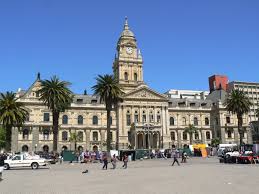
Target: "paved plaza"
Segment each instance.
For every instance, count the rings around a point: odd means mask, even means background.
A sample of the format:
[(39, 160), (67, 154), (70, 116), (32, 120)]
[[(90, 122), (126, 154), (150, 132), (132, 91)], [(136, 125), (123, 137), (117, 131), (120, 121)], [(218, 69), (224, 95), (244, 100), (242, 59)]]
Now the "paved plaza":
[[(81, 193), (106, 194), (110, 193), (115, 194), (119, 193), (136, 194), (136, 193), (147, 194), (163, 193), (167, 194), (171, 193), (178, 194), (233, 194), (243, 193), (250, 194), (257, 194), (259, 189), (259, 165), (220, 164), (217, 158), (192, 158), (186, 164), (171, 166), (172, 160), (158, 160), (129, 162), (128, 169), (121, 169), (122, 163), (118, 162), (118, 169), (114, 170), (110, 169), (106, 170), (101, 170), (102, 164), (70, 164), (66, 163), (62, 164), (50, 165), (49, 168), (42, 168), (38, 170), (24, 169), (10, 170), (4, 172), (4, 180), (0, 182), (0, 194), (16, 194), (18, 193), (27, 194), (49, 193), (54, 194), (58, 193), (79, 194)], [(86, 174), (80, 173), (87, 168), (90, 172)]]

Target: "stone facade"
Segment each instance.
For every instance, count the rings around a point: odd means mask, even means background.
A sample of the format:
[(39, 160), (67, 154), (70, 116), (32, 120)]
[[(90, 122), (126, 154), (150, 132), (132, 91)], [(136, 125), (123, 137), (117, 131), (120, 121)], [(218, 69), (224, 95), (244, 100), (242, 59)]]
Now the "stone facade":
[[(184, 133), (184, 129), (190, 124), (194, 124), (199, 130), (197, 134), (193, 134), (193, 139), (195, 143), (205, 143), (210, 144), (213, 137), (219, 137), (225, 142), (238, 143), (237, 120), (235, 116), (228, 113), (222, 105), (223, 99), (213, 92), (205, 99), (189, 99), (171, 98), (167, 95), (159, 93), (151, 89), (144, 83), (143, 74), (143, 59), (139, 50), (135, 36), (130, 29), (126, 20), (123, 31), (117, 44), (117, 53), (113, 65), (114, 74), (118, 79), (125, 93), (122, 97), (123, 99), (111, 113), (112, 127), (111, 126), (112, 146), (115, 147), (116, 139), (119, 139), (119, 149), (127, 149), (130, 147), (138, 149), (147, 148), (170, 148), (173, 144), (181, 147), (185, 144), (190, 144), (190, 139), (189, 135)], [(73, 102), (68, 110), (60, 114), (60, 127), (58, 141), (58, 148), (60, 152), (63, 149), (74, 149), (74, 143), (69, 141), (71, 132), (77, 132), (80, 139), (77, 143), (77, 149), (85, 149), (92, 150), (96, 149), (105, 150), (106, 146), (105, 142), (107, 137), (106, 128), (106, 122), (107, 118), (106, 114), (105, 105), (101, 102), (97, 96), (75, 94)], [(40, 76), (39, 74), (36, 80), (29, 89), (25, 91), (20, 90), (16, 93), (19, 101), (24, 102), (30, 114), (23, 127), (13, 129), (12, 142), (12, 151), (51, 151), (53, 138), (52, 133), (52, 116), (50, 110), (39, 100)], [(249, 120), (245, 116), (244, 121), (247, 132), (244, 139), (245, 142), (252, 142), (249, 133)], [(226, 121), (226, 117), (230, 117), (230, 122)]]

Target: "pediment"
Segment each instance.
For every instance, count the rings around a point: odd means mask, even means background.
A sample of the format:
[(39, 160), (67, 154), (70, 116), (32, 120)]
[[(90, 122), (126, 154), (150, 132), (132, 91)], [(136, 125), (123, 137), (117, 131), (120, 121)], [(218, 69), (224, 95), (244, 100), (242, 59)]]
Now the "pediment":
[(164, 101), (168, 101), (167, 97), (164, 95), (152, 90), (146, 86), (142, 87), (136, 89), (127, 93), (122, 97), (125, 99), (134, 99), (139, 100), (137, 99), (150, 100), (155, 100)]

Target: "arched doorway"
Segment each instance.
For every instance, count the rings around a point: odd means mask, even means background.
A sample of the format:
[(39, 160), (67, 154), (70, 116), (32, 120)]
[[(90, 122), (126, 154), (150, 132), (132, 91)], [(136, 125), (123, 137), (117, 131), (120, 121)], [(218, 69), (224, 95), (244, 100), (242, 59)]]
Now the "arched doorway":
[(94, 145), (93, 148), (94, 153), (95, 152), (98, 151), (98, 146)]
[(138, 149), (143, 149), (143, 134), (141, 133), (140, 132), (137, 136), (137, 145)]
[(49, 150), (49, 146), (48, 145), (44, 145), (43, 148), (43, 152), (47, 152), (48, 154)]
[(22, 152), (28, 152), (29, 149), (27, 145), (23, 145), (22, 148)]
[(64, 151), (68, 150), (67, 146), (63, 146), (62, 149)]

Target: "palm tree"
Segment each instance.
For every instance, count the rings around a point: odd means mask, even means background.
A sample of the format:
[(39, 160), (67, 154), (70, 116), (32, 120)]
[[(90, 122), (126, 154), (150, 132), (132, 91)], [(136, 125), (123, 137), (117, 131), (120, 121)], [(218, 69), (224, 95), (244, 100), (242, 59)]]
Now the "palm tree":
[(4, 128), (0, 126), (0, 150), (5, 147), (6, 143), (6, 132)]
[(243, 141), (243, 127), (242, 129), (243, 121), (243, 115), (249, 112), (250, 111), (250, 107), (252, 104), (248, 97), (247, 97), (243, 91), (239, 90), (235, 89), (237, 90), (233, 90), (228, 94), (227, 98), (224, 103), (224, 106), (226, 106), (227, 111), (232, 112), (230, 113), (235, 114), (237, 115), (238, 123), (238, 130), (240, 137), (240, 146), (242, 145)]
[(53, 151), (57, 151), (58, 134), (59, 124), (59, 118), (60, 112), (64, 112), (70, 105), (73, 97), (72, 92), (68, 87), (69, 87), (70, 83), (65, 81), (61, 81), (58, 77), (54, 76), (49, 80), (41, 80), (41, 89), (39, 90), (40, 96), (40, 100), (42, 100), (47, 107), (52, 111), (53, 131)]
[[(96, 79), (97, 83), (91, 88), (94, 90), (94, 94), (100, 96), (100, 101), (105, 103), (107, 114), (107, 142), (106, 140), (107, 147), (107, 151), (110, 151), (111, 147), (110, 129), (111, 127), (110, 117), (113, 106), (116, 106), (119, 101), (121, 100), (121, 95), (125, 92), (123, 92), (121, 87), (119, 84), (117, 79), (112, 75), (105, 74), (107, 75), (98, 75), (98, 77)], [(118, 149), (118, 138), (117, 136), (116, 149)], [(118, 132), (117, 135), (118, 137)]]
[(192, 124), (189, 124), (188, 127), (185, 128), (184, 132), (189, 134), (190, 138), (190, 143), (192, 146), (193, 142), (193, 134), (197, 133), (198, 129)]
[(25, 108), (23, 103), (17, 101), (18, 99), (13, 92), (8, 92), (5, 94), (1, 93), (0, 96), (0, 124), (1, 122), (3, 127), (6, 131), (6, 147), (7, 151), (11, 151), (11, 144), (12, 128), (16, 126), (19, 127), (24, 123), (29, 113), (28, 112)]

